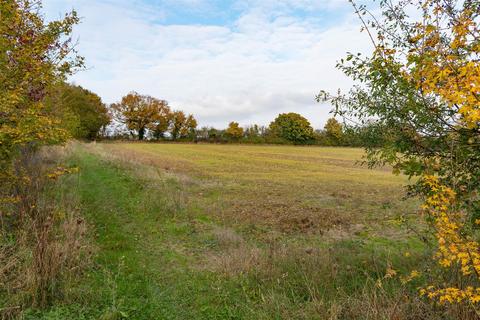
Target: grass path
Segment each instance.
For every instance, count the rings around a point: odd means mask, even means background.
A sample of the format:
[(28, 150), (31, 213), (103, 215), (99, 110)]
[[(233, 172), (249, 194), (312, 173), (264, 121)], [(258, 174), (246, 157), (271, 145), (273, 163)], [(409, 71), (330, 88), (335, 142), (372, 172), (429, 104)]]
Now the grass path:
[[(90, 279), (81, 290), (89, 291), (83, 302), (52, 310), (50, 314), (43, 314), (45, 318), (62, 319), (68, 315), (75, 314), (75, 318), (102, 319), (234, 319), (243, 318), (235, 304), (243, 297), (235, 294), (239, 289), (234, 286), (227, 288), (218, 287), (219, 278), (210, 272), (200, 272), (189, 267), (193, 258), (178, 253), (200, 239), (195, 236), (195, 220), (189, 222), (181, 211), (173, 214), (168, 208), (170, 194), (175, 191), (175, 186), (165, 190), (155, 190), (155, 197), (150, 196), (148, 186), (141, 181), (130, 176), (126, 170), (105, 162), (90, 154), (77, 153), (73, 162), (81, 168), (81, 174), (78, 181), (78, 189), (81, 200), (82, 209), (95, 232), (94, 236), (98, 251), (95, 270), (88, 275)], [(175, 251), (168, 246), (175, 242)], [(222, 286), (229, 286), (228, 282), (222, 281)]]

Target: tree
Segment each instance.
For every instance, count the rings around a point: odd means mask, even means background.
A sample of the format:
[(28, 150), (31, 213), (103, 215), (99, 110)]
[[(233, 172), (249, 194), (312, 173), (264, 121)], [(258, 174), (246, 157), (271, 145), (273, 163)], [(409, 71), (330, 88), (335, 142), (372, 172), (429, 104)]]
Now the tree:
[(314, 134), (313, 129), (307, 119), (296, 113), (285, 113), (279, 115), (269, 126), (270, 132), (273, 136), (278, 137), (297, 144), (301, 144), (306, 143), (310, 141), (314, 138)]
[(186, 130), (186, 136), (187, 136), (191, 139), (195, 140), (196, 142), (196, 129), (198, 125), (197, 121), (196, 120), (193, 116), (194, 115), (189, 115), (187, 118), (185, 125)]
[(195, 130), (197, 126), (197, 122), (192, 114), (187, 117), (183, 111), (174, 111), (172, 115), (172, 120), (170, 130), (171, 135), (173, 140), (177, 140), (179, 138), (184, 138), (190, 135), (193, 139), (195, 134)]
[(28, 1), (10, 1), (0, 1), (0, 132), (0, 159), (3, 173), (10, 160), (22, 146), (31, 145), (41, 145), (65, 141), (68, 136), (66, 132), (60, 128), (59, 122), (45, 107), (43, 99), (54, 86), (77, 68), (83, 66), (83, 58), (76, 56), (69, 36), (73, 27), (79, 20), (75, 11), (66, 15), (63, 20), (55, 21), (46, 24), (38, 11), (39, 3)]
[[(453, 272), (456, 276), (437, 279), (436, 283), (423, 289), (422, 293), (443, 304), (453, 302), (471, 306), (480, 303), (480, 247), (476, 233), (480, 204), (478, 193), (480, 189), (480, 62), (478, 58), (480, 50), (480, 1), (429, 0), (411, 1), (394, 4), (389, 1), (382, 1), (383, 18), (376, 18), (371, 21), (365, 19), (371, 14), (363, 7), (354, 6), (375, 47), (373, 54), (366, 57), (350, 54), (337, 66), (358, 83), (348, 94), (330, 95), (322, 91), (317, 99), (331, 101), (339, 115), (364, 123), (373, 118), (382, 127), (389, 138), (381, 148), (367, 147), (367, 159), (370, 165), (391, 164), (396, 172), (418, 177), (410, 187), (411, 194), (417, 194), (425, 200), (422, 209), (433, 232), (437, 247), (435, 258), (442, 270)], [(411, 20), (412, 16), (420, 16), (417, 20)]]
[(261, 135), (260, 128), (257, 124), (252, 125), (248, 126), (247, 126), (245, 130), (245, 136), (248, 138), (256, 138), (260, 136)]
[(201, 141), (208, 141), (209, 135), (208, 136), (209, 128), (210, 127), (203, 126), (205, 127), (201, 127), (196, 133), (198, 137)]
[(326, 124), (324, 128), (326, 134), (328, 138), (330, 138), (335, 144), (339, 144), (342, 138), (343, 134), (343, 128), (341, 124), (334, 118), (329, 118), (331, 119), (328, 119)]
[(221, 130), (218, 130), (212, 127), (208, 131), (208, 139), (211, 141), (218, 142), (221, 140), (223, 133)]
[[(40, 200), (45, 188), (45, 172), (39, 171), (40, 159), (37, 154), (40, 147), (47, 145), (61, 144), (67, 141), (69, 135), (56, 115), (61, 113), (46, 106), (45, 99), (55, 87), (75, 71), (83, 66), (83, 59), (77, 55), (71, 40), (72, 28), (80, 21), (75, 11), (66, 14), (62, 19), (46, 23), (40, 11), (42, 1), (14, 0), (1, 0), (0, 5), (0, 200), (2, 263), (3, 273), (10, 275), (2, 279), (2, 292), (9, 292), (2, 300), (2, 316), (14, 317), (15, 310), (20, 311), (28, 301), (37, 306), (45, 306), (51, 299), (53, 295), (58, 296), (58, 289), (60, 282), (59, 270), (73, 269), (70, 258), (58, 255), (64, 234), (59, 229), (59, 221), (54, 217), (52, 205)], [(30, 276), (25, 277), (24, 270), (30, 270)], [(76, 234), (77, 230), (71, 229), (72, 233)]]
[(186, 120), (186, 116), (184, 112), (182, 111), (174, 111), (172, 117), (171, 132), (170, 130), (171, 134), (173, 140), (178, 140), (176, 139), (180, 138), (182, 132), (185, 125)]
[(372, 119), (372, 120), (366, 122), (361, 125), (348, 125), (344, 126), (343, 131), (343, 135), (342, 140), (343, 144), (350, 146), (359, 147), (364, 147), (372, 149), (374, 148), (377, 149), (386, 145), (387, 145), (389, 139), (395, 139), (395, 137), (389, 136), (389, 130), (380, 123)]
[(156, 114), (152, 117), (152, 121), (147, 127), (151, 132), (153, 137), (157, 140), (163, 139), (166, 132), (167, 132), (172, 122), (173, 116), (169, 106), (167, 102), (166, 101), (158, 110)]
[(264, 143), (266, 142), (265, 137), (266, 139), (266, 129), (264, 126), (260, 126), (256, 124), (248, 126), (247, 126), (244, 131), (244, 135), (245, 137), (244, 141), (251, 143)]
[(125, 124), (130, 131), (134, 131), (138, 136), (138, 140), (143, 140), (146, 134), (147, 129), (160, 120), (166, 112), (168, 106), (167, 102), (147, 95), (141, 95), (135, 92), (131, 92), (122, 98), (121, 102), (113, 104), (111, 106), (115, 119), (121, 123)]
[(62, 128), (59, 120), (51, 110), (46, 108), (44, 99), (58, 83), (62, 81), (76, 69), (83, 66), (83, 59), (77, 56), (69, 36), (73, 27), (79, 20), (75, 11), (68, 14), (61, 20), (55, 21), (45, 24), (39, 12), (40, 3), (23, 0), (13, 1), (0, 1), (0, 185), (7, 187), (12, 185), (14, 180), (22, 178), (16, 174), (12, 174), (12, 160), (19, 156), (22, 150), (34, 151), (42, 145), (62, 143), (68, 139), (68, 132)]
[(63, 127), (67, 129), (74, 138), (93, 140), (97, 138), (101, 130), (110, 123), (110, 117), (106, 107), (99, 96), (94, 93), (79, 86), (69, 84), (61, 82), (49, 96), (46, 101), (47, 107), (58, 114), (57, 115), (61, 120)]
[(237, 141), (241, 138), (243, 137), (244, 132), (243, 128), (239, 126), (239, 123), (235, 122), (230, 122), (228, 127), (225, 132), (226, 135), (233, 140)]

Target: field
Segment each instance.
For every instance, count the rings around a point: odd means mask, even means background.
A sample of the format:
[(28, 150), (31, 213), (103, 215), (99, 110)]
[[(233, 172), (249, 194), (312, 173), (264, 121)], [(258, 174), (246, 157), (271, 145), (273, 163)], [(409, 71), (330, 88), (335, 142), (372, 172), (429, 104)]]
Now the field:
[(290, 232), (308, 232), (319, 233), (333, 228), (343, 230), (353, 227), (358, 229), (380, 223), (383, 229), (406, 204), (400, 200), (402, 196), (402, 185), (406, 184), (406, 179), (392, 175), (390, 170), (369, 170), (358, 163), (362, 156), (362, 149), (256, 146), (216, 145), (128, 144), (103, 145), (104, 152), (128, 162), (134, 161), (171, 174), (177, 177), (184, 187), (191, 187), (188, 192), (195, 202), (202, 202), (207, 205), (203, 207), (204, 214), (209, 217), (223, 218), (223, 223), (264, 228), (269, 231)]
[(392, 175), (390, 168), (369, 169), (361, 166), (362, 149), (312, 147), (127, 143), (71, 145), (65, 161), (80, 168), (80, 173), (63, 179), (59, 192), (78, 193), (79, 208), (89, 223), (95, 264), (67, 294), (71, 301), (41, 314), (31, 314), (32, 318), (62, 319), (73, 315), (83, 319), (379, 319), (421, 319), (430, 309), (417, 298), (417, 280), (402, 281), (418, 264), (420, 255), (429, 254), (407, 226), (418, 227), (415, 211), (418, 205), (413, 199), (405, 200), (403, 187), (408, 181), (405, 177)]

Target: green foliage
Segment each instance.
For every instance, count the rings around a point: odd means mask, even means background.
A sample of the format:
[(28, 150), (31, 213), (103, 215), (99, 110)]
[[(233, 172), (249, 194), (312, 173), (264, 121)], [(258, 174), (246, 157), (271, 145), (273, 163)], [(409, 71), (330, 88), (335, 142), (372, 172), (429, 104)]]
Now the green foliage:
[(429, 297), (441, 303), (461, 304), (478, 315), (480, 268), (478, 236), (472, 217), (477, 214), (480, 185), (480, 105), (479, 101), (480, 63), (478, 59), (480, 31), (479, 1), (459, 1), (421, 0), (396, 2), (380, 1), (381, 17), (375, 17), (363, 6), (358, 7), (352, 2), (355, 10), (369, 35), (375, 48), (374, 52), (368, 56), (350, 54), (337, 65), (339, 69), (356, 81), (356, 85), (346, 94), (331, 95), (322, 91), (317, 99), (330, 101), (335, 107), (336, 114), (352, 119), (364, 125), (375, 118), (376, 125), (373, 129), (382, 128), (384, 140), (382, 146), (367, 145), (367, 161), (370, 166), (389, 164), (397, 175), (401, 173), (414, 178), (409, 188), (410, 194), (422, 197), (425, 201), (422, 210), (431, 230), (421, 234), (424, 239), (431, 239), (439, 251), (434, 256), (445, 275), (433, 280), (433, 285), (426, 285)]
[(335, 136), (328, 134), (326, 130), (321, 131), (317, 130), (316, 132), (316, 144), (327, 146), (345, 146), (356, 147), (379, 148), (387, 144), (387, 140), (392, 138), (388, 129), (375, 121), (367, 121), (362, 125), (343, 125), (340, 137), (340, 139), (335, 138)]
[[(369, 57), (351, 54), (336, 66), (358, 83), (348, 94), (332, 95), (322, 91), (316, 99), (330, 101), (335, 107), (336, 114), (352, 119), (356, 119), (361, 127), (369, 128), (368, 134), (381, 132), (384, 137), (382, 147), (377, 149), (378, 144), (367, 145), (367, 158), (370, 166), (390, 164), (397, 170), (413, 176), (420, 176), (434, 173), (444, 178), (447, 185), (455, 185), (455, 190), (478, 190), (480, 186), (480, 158), (478, 150), (479, 128), (467, 128), (457, 124), (458, 119), (456, 109), (451, 107), (437, 96), (424, 94), (415, 83), (410, 81), (402, 68), (413, 68), (411, 64), (403, 59), (384, 54), (380, 50)], [(412, 36), (408, 27), (415, 24), (407, 21), (407, 17), (401, 7), (392, 7), (383, 3), (384, 17), (381, 26), (374, 22), (373, 27), (384, 36), (384, 44), (392, 48), (393, 52), (406, 52), (416, 50), (415, 43), (411, 43)], [(418, 184), (414, 189), (421, 191)], [(439, 161), (442, 165), (432, 165)], [(365, 7), (359, 12), (365, 12)], [(375, 119), (374, 126), (371, 119)]]
[(219, 130), (216, 129), (212, 127), (213, 128), (208, 129), (208, 134), (207, 139), (212, 142), (219, 142), (223, 135), (223, 131)]
[(313, 129), (307, 119), (296, 113), (287, 113), (285, 114), (281, 114), (271, 123), (269, 128), (270, 134), (274, 137), (280, 138), (295, 144), (304, 144), (310, 142), (314, 139), (314, 134)]
[(267, 127), (255, 124), (252, 125), (248, 126), (247, 126), (245, 130), (243, 142), (248, 143), (260, 144), (264, 143), (268, 143), (268, 138), (269, 134), (268, 129)]
[(267, 139), (267, 130), (264, 126), (254, 125), (249, 126), (244, 129), (236, 122), (231, 122), (228, 128), (224, 130), (220, 130), (212, 127), (204, 127), (197, 131), (198, 139), (200, 141), (214, 143), (244, 143), (263, 144), (271, 142), (271, 140)]
[(245, 137), (249, 139), (254, 139), (262, 136), (263, 134), (262, 130), (263, 131), (266, 131), (262, 127), (256, 124), (248, 126), (247, 126), (245, 130)]
[(375, 121), (368, 121), (362, 126), (345, 126), (344, 131), (343, 140), (345, 145), (351, 146), (372, 148), (380, 148), (388, 144), (388, 139), (394, 139), (394, 132), (392, 132), (379, 123)]
[(63, 83), (58, 86), (47, 98), (46, 106), (54, 112), (58, 113), (58, 118), (60, 118), (63, 126), (67, 129), (74, 138), (80, 139), (95, 140), (99, 135), (102, 129), (106, 127), (110, 122), (110, 117), (107, 108), (98, 95), (79, 86)]

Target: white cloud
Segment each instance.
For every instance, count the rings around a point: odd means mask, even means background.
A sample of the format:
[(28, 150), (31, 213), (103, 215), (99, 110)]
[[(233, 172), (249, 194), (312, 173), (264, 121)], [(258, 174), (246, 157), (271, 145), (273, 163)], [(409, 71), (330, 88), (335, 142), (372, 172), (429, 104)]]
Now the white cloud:
[[(74, 76), (72, 80), (100, 94), (105, 101), (110, 103), (119, 100), (121, 96), (132, 90), (168, 100), (172, 106), (195, 114), (201, 125), (214, 125), (222, 128), (230, 121), (235, 120), (244, 125), (254, 123), (267, 124), (280, 112), (298, 112), (308, 117), (315, 126), (319, 127), (327, 120), (329, 107), (314, 103), (314, 96), (321, 89), (335, 90), (339, 87), (348, 88), (352, 83), (335, 68), (336, 61), (345, 55), (346, 51), (363, 52), (370, 50), (370, 45), (365, 34), (359, 33), (359, 26), (353, 15), (347, 15), (332, 26), (332, 21), (325, 19), (325, 24), (314, 15), (303, 18), (289, 14), (285, 8), (316, 10), (324, 8), (333, 14), (340, 0), (296, 1), (290, 0), (274, 1), (244, 0), (240, 16), (233, 24), (224, 26), (204, 25), (165, 25), (160, 23), (166, 14), (158, 6), (146, 5), (140, 1), (45, 0), (48, 17), (58, 17), (59, 12), (75, 7), (84, 19), (76, 32), (80, 39), (79, 51), (85, 56), (89, 69)], [(204, 0), (182, 0), (186, 5), (201, 6)], [(276, 13), (271, 15), (272, 7)]]

